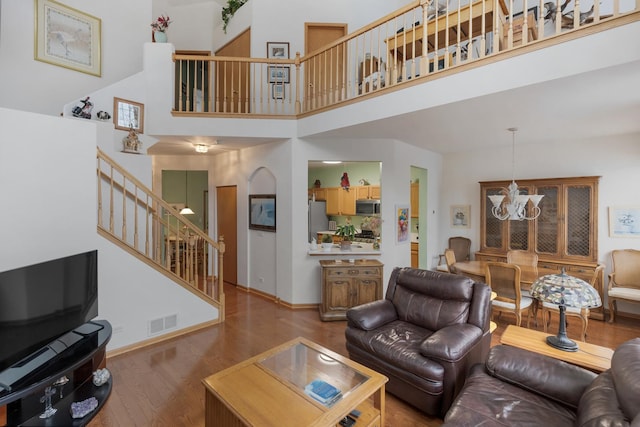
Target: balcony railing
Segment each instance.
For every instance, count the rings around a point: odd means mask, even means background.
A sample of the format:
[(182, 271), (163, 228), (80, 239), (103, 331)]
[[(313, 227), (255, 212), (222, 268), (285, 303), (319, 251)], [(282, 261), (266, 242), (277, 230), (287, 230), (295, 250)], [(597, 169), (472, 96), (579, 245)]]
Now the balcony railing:
[(617, 19), (627, 15), (633, 20), (639, 20), (640, 0), (555, 0), (466, 0), (416, 0), (410, 4), (323, 48), (302, 57), (298, 54), (292, 59), (274, 59), (181, 55), (173, 55), (176, 66), (174, 115), (291, 116), (320, 111), (374, 93), (397, 87), (418, 79), (435, 78), (444, 71), (553, 38), (559, 43), (567, 39), (558, 36), (591, 27), (604, 29), (629, 22)]

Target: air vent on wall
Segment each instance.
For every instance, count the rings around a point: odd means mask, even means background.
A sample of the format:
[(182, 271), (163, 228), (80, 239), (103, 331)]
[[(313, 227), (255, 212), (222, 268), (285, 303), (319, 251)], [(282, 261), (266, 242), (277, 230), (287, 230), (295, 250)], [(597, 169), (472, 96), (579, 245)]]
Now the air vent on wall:
[(148, 323), (148, 336), (152, 336), (169, 329), (173, 329), (177, 327), (177, 314), (174, 314), (161, 318), (150, 320)]

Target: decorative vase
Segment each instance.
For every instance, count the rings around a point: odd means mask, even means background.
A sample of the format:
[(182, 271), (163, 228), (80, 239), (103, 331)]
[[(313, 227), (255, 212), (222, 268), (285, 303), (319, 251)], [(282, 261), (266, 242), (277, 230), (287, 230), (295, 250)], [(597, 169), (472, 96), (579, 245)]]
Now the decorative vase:
[(154, 31), (154, 36), (155, 42), (160, 43), (166, 43), (167, 41), (167, 37), (166, 32), (156, 31), (155, 33)]

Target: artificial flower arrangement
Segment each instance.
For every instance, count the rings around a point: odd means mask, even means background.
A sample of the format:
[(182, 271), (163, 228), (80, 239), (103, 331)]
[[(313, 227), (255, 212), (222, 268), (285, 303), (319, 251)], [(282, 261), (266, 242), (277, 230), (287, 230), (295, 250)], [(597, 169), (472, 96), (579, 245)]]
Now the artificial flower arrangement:
[(169, 16), (161, 15), (153, 22), (151, 24), (153, 31), (161, 32), (165, 32), (168, 29), (169, 25), (172, 21), (170, 21), (170, 17)]

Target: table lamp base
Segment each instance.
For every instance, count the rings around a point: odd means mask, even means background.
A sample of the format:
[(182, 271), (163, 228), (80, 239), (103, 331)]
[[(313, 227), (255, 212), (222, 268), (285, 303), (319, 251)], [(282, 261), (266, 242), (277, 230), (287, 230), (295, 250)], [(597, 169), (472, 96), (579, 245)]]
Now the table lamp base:
[(578, 350), (578, 345), (573, 341), (569, 339), (564, 334), (564, 336), (560, 334), (556, 336), (551, 336), (547, 337), (547, 344), (562, 351), (575, 352)]

